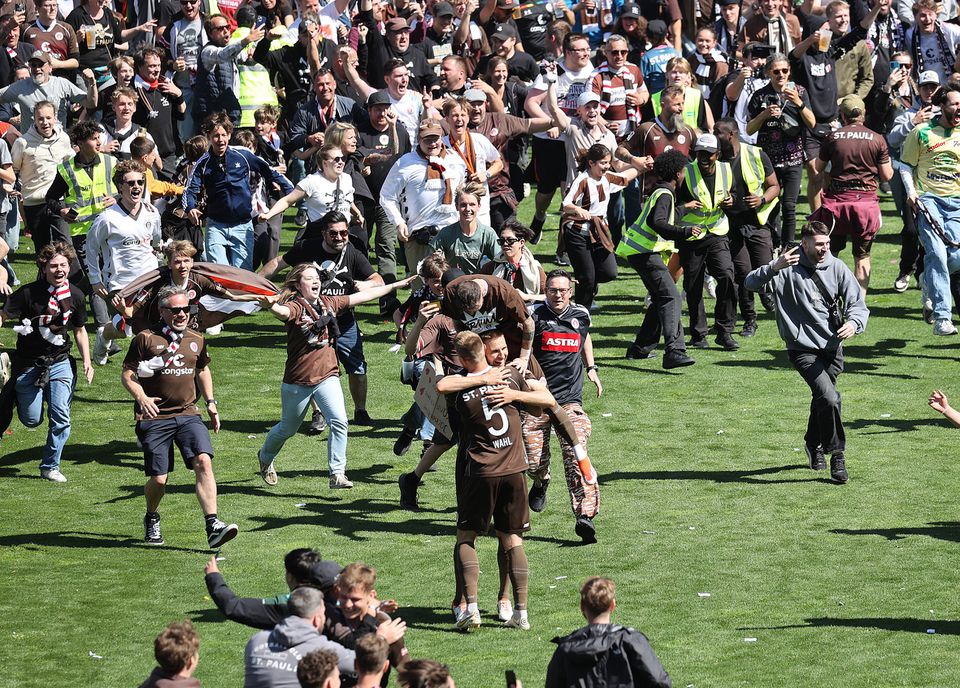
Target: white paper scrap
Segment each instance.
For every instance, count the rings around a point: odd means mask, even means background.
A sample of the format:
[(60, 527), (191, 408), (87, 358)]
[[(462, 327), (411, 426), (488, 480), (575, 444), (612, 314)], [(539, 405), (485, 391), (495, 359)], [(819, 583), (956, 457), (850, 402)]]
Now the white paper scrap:
[(401, 348), (401, 344), (397, 343), (390, 347), (389, 350), (390, 353), (394, 353), (398, 352)]
[(746, 642), (757, 642), (757, 638), (753, 637), (747, 637), (743, 639), (745, 643)]
[(561, 576), (558, 576), (554, 579), (557, 580), (563, 580), (567, 579), (567, 576), (565, 575)]
[(89, 651), (88, 654), (91, 658), (98, 659), (103, 659), (103, 657), (93, 652), (94, 651)]
[(882, 418), (890, 418), (892, 414), (888, 413), (883, 413), (879, 415)]
[(613, 414), (611, 413), (604, 413), (603, 412), (602, 417), (612, 417)]
[(298, 503), (294, 505), (296, 506), (294, 507), (300, 508), (304, 508), (306, 505), (306, 503)]
[(701, 598), (706, 598), (711, 597), (711, 593), (707, 592), (698, 592), (698, 596)]

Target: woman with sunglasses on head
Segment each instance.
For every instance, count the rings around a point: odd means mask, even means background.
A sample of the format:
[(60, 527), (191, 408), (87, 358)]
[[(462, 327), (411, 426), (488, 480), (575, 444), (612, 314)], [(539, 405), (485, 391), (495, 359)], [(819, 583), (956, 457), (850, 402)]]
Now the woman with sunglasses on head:
[(606, 222), (608, 204), (612, 194), (625, 188), (638, 174), (637, 170), (631, 167), (620, 173), (610, 172), (612, 156), (610, 149), (603, 144), (594, 144), (581, 157), (579, 163), (580, 172), (574, 179), (562, 202), (561, 230), (577, 282), (575, 296), (575, 301), (586, 308), (591, 308), (600, 283), (612, 281), (617, 275), (617, 266), (612, 239)]
[(279, 295), (264, 297), (257, 303), (287, 325), (287, 357), (281, 391), (281, 419), (269, 432), (258, 454), (261, 478), (269, 485), (277, 485), (277, 476), (274, 461), (285, 442), (298, 431), (312, 399), (319, 407), (330, 430), (328, 440), (329, 485), (331, 489), (347, 489), (353, 486), (346, 475), (347, 418), (343, 392), (340, 382), (336, 343), (339, 333), (336, 315), (355, 306), (378, 299), (411, 282), (415, 276), (391, 284), (372, 287), (347, 295), (337, 296), (321, 296), (322, 278), (315, 263), (301, 263), (290, 272)]
[(304, 205), (308, 218), (308, 223), (295, 239), (295, 243), (318, 236), (320, 228), (320, 219), (329, 211), (338, 211), (346, 217), (352, 217), (362, 224), (364, 218), (354, 203), (354, 186), (350, 175), (345, 172), (345, 156), (341, 149), (331, 144), (325, 144), (316, 155), (318, 171), (300, 180), (291, 192), (279, 200), (265, 213), (259, 215), (260, 222), (266, 222), (276, 215), (281, 215), (289, 208), (304, 200)]
[(369, 234), (363, 219), (372, 214), (377, 201), (364, 176), (364, 157), (358, 150), (359, 137), (357, 127), (350, 122), (338, 121), (329, 126), (325, 132), (324, 144), (339, 148), (344, 158), (344, 174), (349, 175), (354, 189), (353, 202), (357, 212), (350, 225), (351, 242), (360, 250), (369, 253)]
[(482, 267), (480, 272), (498, 277), (510, 283), (527, 303), (543, 301), (546, 275), (541, 265), (526, 245), (533, 236), (533, 231), (515, 219), (510, 219), (505, 222), (501, 229), (500, 236), (497, 242), (500, 247), (493, 259)]

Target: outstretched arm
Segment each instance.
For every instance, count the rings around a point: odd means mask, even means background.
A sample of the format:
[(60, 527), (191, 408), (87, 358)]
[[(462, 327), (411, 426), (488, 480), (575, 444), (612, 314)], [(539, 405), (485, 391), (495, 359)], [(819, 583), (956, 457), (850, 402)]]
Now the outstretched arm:
[(934, 390), (931, 395), (928, 401), (929, 406), (943, 415), (956, 426), (960, 428), (960, 413), (949, 404), (946, 394), (939, 390)]

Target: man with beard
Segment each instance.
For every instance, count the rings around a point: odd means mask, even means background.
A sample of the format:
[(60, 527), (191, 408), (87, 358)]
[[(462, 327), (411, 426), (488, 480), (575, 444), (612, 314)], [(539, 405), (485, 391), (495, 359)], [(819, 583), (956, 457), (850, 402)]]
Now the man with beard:
[[(321, 281), (321, 293), (326, 296), (345, 296), (384, 284), (384, 279), (374, 271), (366, 256), (352, 245), (348, 238), (347, 219), (338, 211), (330, 211), (320, 219), (321, 238), (305, 239), (283, 255), (268, 262), (258, 273), (268, 278), (287, 267), (312, 262), (320, 266)], [(363, 339), (352, 308), (346, 308), (337, 314), (337, 325), (339, 332), (336, 342), (338, 358), (348, 374), (350, 391), (355, 405), (354, 424), (369, 425), (373, 423), (366, 409), (367, 389), (367, 365), (363, 350)]]
[(359, 4), (360, 12), (356, 21), (367, 26), (366, 41), (368, 52), (366, 70), (368, 83), (375, 88), (386, 88), (384, 69), (388, 61), (394, 58), (400, 59), (408, 68), (412, 85), (415, 90), (428, 90), (436, 81), (434, 71), (423, 52), (410, 44), (411, 27), (406, 19), (395, 17), (385, 22), (385, 35), (381, 33), (371, 13), (372, 0), (361, 0)]
[(61, 127), (66, 127), (70, 108), (73, 104), (82, 103), (87, 110), (96, 110), (98, 102), (98, 93), (94, 72), (88, 68), (81, 71), (81, 76), (86, 86), (86, 90), (80, 88), (72, 81), (52, 74), (53, 70), (50, 53), (37, 49), (30, 57), (28, 63), (31, 78), (19, 80), (0, 90), (0, 103), (16, 103), (19, 107), (22, 121), (31, 121), (33, 117), (33, 110), (41, 101), (52, 102)]
[[(733, 203), (726, 212), (730, 222), (730, 252), (733, 259), (740, 311), (743, 322), (741, 336), (750, 337), (757, 332), (757, 320), (753, 292), (744, 288), (743, 283), (747, 273), (769, 263), (774, 258), (770, 226), (779, 202), (780, 187), (770, 157), (758, 147), (740, 141), (737, 123), (731, 118), (724, 118), (717, 122), (715, 130), (720, 150), (720, 159), (731, 164), (733, 175)], [(769, 295), (761, 293), (761, 300), (766, 310), (772, 310), (773, 302)]]
[(830, 472), (832, 482), (843, 484), (849, 480), (845, 464), (845, 434), (841, 417), (841, 399), (835, 382), (843, 367), (842, 342), (864, 331), (869, 314), (854, 275), (845, 264), (830, 253), (829, 229), (821, 222), (809, 222), (801, 231), (801, 244), (786, 251), (775, 261), (748, 274), (744, 283), (748, 289), (770, 293), (775, 298), (777, 323), (791, 362), (811, 389), (812, 398), (804, 445), (811, 469), (825, 470), (825, 454), (831, 453)]
[(0, 314), (0, 325), (9, 320), (16, 322), (17, 342), (12, 358), (11, 376), (0, 392), (0, 434), (4, 433), (11, 422), (13, 406), (16, 405), (19, 419), (27, 428), (36, 428), (42, 423), (44, 402), (49, 422), (46, 444), (41, 453), (40, 477), (53, 482), (67, 482), (60, 468), (62, 453), (71, 431), (70, 411), (76, 374), (75, 363), (69, 354), (72, 345), (69, 335), (72, 331), (82, 358), (83, 371), (88, 383), (92, 382), (94, 371), (91, 361), (87, 334), (84, 325), (86, 318), (83, 292), (69, 283), (70, 265), (77, 259), (74, 250), (62, 241), (46, 245), (38, 252), (37, 263), (40, 273), (38, 280), (25, 285), (10, 296)]
[(208, 546), (214, 550), (237, 535), (238, 529), (235, 524), (227, 524), (217, 517), (217, 488), (212, 466), (213, 451), (209, 433), (200, 416), (196, 402), (198, 388), (206, 402), (206, 409), (216, 433), (221, 427), (204, 338), (200, 333), (188, 329), (189, 315), (189, 296), (182, 290), (170, 285), (158, 294), (163, 327), (141, 332), (132, 342), (124, 361), (122, 384), (135, 400), (136, 433), (144, 451), (144, 467), (148, 480), (145, 486), (146, 510), (144, 521), (144, 544), (157, 546), (165, 544), (160, 529), (159, 504), (164, 495), (169, 474), (173, 469), (174, 460), (173, 446), (175, 441), (187, 468), (195, 472), (197, 497), (204, 515)]
[[(527, 84), (533, 82), (538, 73), (538, 65), (535, 59), (528, 53), (518, 50), (519, 40), (516, 30), (510, 23), (500, 25), (490, 37), (492, 54), (501, 57), (507, 61), (509, 75)], [(476, 73), (482, 74), (486, 72), (490, 55), (478, 63)]]

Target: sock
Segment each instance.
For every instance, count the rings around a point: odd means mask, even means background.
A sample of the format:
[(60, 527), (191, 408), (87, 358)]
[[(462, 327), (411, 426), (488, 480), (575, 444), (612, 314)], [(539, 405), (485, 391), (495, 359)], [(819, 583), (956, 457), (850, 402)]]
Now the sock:
[(460, 568), (463, 576), (464, 592), (469, 610), (471, 605), (476, 609), (478, 583), (479, 577), (479, 562), (474, 544), (467, 542), (461, 542), (457, 544), (460, 562)]
[(479, 611), (478, 604), (475, 602), (467, 604), (467, 612), (471, 614), (472, 614)]
[(498, 543), (497, 556), (498, 570), (500, 581), (500, 586), (498, 595), (498, 599), (507, 599), (507, 585), (509, 574), (509, 564), (507, 554), (503, 547), (502, 543)]
[(464, 587), (462, 567), (460, 556), (460, 542), (454, 544), (453, 556), (455, 577), (455, 592), (452, 607), (460, 607), (465, 600), (464, 595)]
[(527, 606), (528, 586), (528, 577), (529, 573), (528, 560), (522, 545), (517, 545), (506, 552), (509, 564), (509, 573), (514, 592), (514, 606), (516, 610), (526, 610)]
[(211, 513), (213, 514), (208, 514), (204, 516), (205, 522), (208, 529), (212, 529), (212, 528), (215, 523), (217, 519), (217, 513)]
[(147, 510), (146, 513), (147, 517), (151, 518), (152, 519), (159, 519), (159, 513), (155, 511), (151, 511)]
[(525, 609), (519, 609), (514, 612), (515, 616), (516, 616), (521, 620), (528, 620), (528, 610), (524, 608)]

